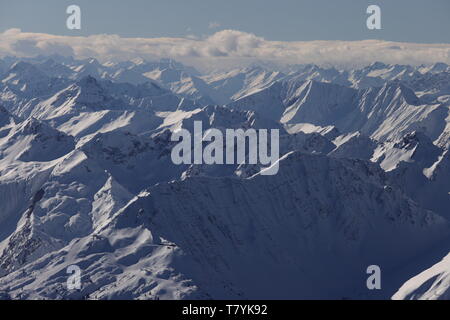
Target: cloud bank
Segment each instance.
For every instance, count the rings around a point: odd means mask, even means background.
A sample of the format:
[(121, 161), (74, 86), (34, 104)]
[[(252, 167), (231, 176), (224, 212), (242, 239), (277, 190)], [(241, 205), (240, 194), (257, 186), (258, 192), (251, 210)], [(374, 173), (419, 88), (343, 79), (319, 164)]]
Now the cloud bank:
[(320, 65), (333, 65), (343, 67), (350, 67), (366, 65), (376, 61), (414, 65), (441, 62), (450, 63), (450, 44), (423, 44), (392, 42), (377, 40), (351, 41), (318, 41), (294, 42), (270, 41), (250, 33), (234, 30), (224, 30), (217, 32), (210, 36), (201, 38), (126, 38), (115, 35), (102, 34), (84, 37), (78, 36), (60, 36), (37, 33), (26, 33), (18, 29), (10, 29), (0, 34), (0, 56), (11, 55), (22, 57), (41, 55), (58, 54), (80, 58), (94, 57), (102, 61), (111, 60), (115, 61), (137, 58), (153, 59), (166, 58), (172, 58), (182, 61), (204, 66), (243, 64), (255, 61), (267, 61), (283, 64), (293, 64), (314, 63)]

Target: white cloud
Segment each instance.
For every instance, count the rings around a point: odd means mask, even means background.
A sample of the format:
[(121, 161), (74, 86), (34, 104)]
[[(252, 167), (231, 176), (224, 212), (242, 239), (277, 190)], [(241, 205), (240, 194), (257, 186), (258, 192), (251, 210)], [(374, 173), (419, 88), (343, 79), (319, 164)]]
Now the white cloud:
[(241, 64), (261, 60), (266, 60), (278, 63), (313, 63), (325, 65), (350, 66), (365, 65), (375, 61), (390, 63), (415, 64), (427, 64), (437, 62), (443, 62), (450, 63), (450, 44), (423, 44), (391, 42), (376, 40), (352, 41), (319, 41), (295, 42), (269, 41), (250, 33), (233, 30), (224, 30), (200, 39), (195, 37), (177, 38), (124, 38), (117, 35), (109, 35), (103, 34), (85, 37), (56, 36), (54, 35), (22, 32), (18, 29), (10, 29), (0, 35), (0, 55), (33, 56), (39, 54), (50, 54), (59, 53), (65, 55), (73, 55), (80, 58), (93, 57), (103, 61), (108, 60), (115, 60), (132, 59), (138, 57), (150, 59), (167, 57), (189, 62), (195, 65), (218, 65), (223, 66), (237, 63)]

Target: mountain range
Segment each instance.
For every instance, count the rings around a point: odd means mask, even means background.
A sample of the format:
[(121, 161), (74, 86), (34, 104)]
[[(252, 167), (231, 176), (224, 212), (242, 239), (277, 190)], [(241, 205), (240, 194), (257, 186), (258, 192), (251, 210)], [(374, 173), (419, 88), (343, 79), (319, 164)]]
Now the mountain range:
[[(0, 60), (0, 299), (414, 299), (448, 299), (450, 295), (450, 150), (450, 66), (440, 63), (428, 66), (390, 65), (378, 62), (360, 69), (346, 70), (313, 65), (295, 65), (280, 69), (257, 64), (233, 70), (203, 73), (173, 60), (102, 62), (92, 59), (79, 60), (55, 55), (21, 59), (9, 56)], [(204, 129), (278, 129), (280, 133), (279, 173), (273, 176), (261, 175), (262, 166), (246, 164), (173, 164), (171, 133), (181, 128), (193, 131), (195, 121), (201, 121)], [(374, 264), (382, 269), (382, 290), (368, 290), (366, 268)], [(83, 272), (80, 290), (67, 290), (67, 267), (77, 264)]]

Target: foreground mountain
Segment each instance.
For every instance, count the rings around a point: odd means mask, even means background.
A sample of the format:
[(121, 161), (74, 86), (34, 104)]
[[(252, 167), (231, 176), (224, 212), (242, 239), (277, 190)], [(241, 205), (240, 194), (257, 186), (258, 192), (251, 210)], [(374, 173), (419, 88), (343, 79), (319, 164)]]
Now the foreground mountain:
[[(24, 266), (24, 272), (14, 271), (1, 279), (2, 287), (22, 287), (20, 291), (10, 290), (10, 297), (33, 298), (68, 298), (61, 285), (66, 266), (74, 263), (83, 267), (88, 285), (79, 292), (73, 292), (71, 297), (106, 298), (294, 298), (343, 298), (359, 288), (365, 276), (365, 266), (375, 260), (388, 270), (408, 260), (448, 233), (448, 227), (445, 220), (430, 212), (419, 209), (412, 201), (396, 190), (386, 194), (382, 170), (361, 161), (344, 161), (292, 152), (280, 160), (280, 173), (272, 179), (258, 175), (243, 180), (233, 179), (190, 178), (183, 181), (160, 184), (138, 195), (122, 209), (111, 213), (90, 235), (71, 242), (66, 246)], [(3, 267), (8, 266), (8, 258), (16, 249), (11, 242), (0, 259)], [(39, 216), (47, 201), (41, 199), (34, 203), (36, 212), (28, 212), (29, 216)], [(32, 281), (30, 275), (40, 268), (45, 268), (45, 275)], [(262, 278), (267, 279), (254, 286)]]

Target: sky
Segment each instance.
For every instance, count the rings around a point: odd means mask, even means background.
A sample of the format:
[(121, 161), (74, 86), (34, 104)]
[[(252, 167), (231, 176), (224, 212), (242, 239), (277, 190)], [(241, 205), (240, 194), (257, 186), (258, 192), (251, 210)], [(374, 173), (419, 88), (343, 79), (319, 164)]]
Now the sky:
[[(268, 40), (279, 41), (342, 40), (378, 39), (391, 41), (425, 43), (450, 43), (450, 0), (444, 0), (212, 0), (69, 0), (0, 0), (0, 32), (13, 28), (18, 28), (25, 32), (33, 32), (66, 35), (116, 34), (125, 37), (181, 37), (192, 36), (203, 37), (224, 29), (231, 29), (251, 33)], [(80, 5), (82, 12), (82, 31), (67, 30), (65, 22), (67, 17), (66, 8), (72, 4)], [(368, 30), (366, 26), (367, 15), (366, 10), (369, 4), (379, 5), (382, 13), (382, 30)]]
[[(414, 65), (441, 62), (450, 63), (450, 0), (223, 0), (41, 0), (0, 0), (0, 56), (12, 55), (22, 57), (57, 54), (82, 58), (94, 57), (101, 61), (140, 58), (149, 59), (172, 58), (197, 67), (217, 66), (230, 67), (264, 61), (269, 63), (286, 64), (313, 63), (320, 65), (346, 67), (363, 66), (376, 61)], [(70, 30), (66, 27), (67, 7), (74, 4), (81, 8), (81, 30)], [(369, 30), (366, 23), (368, 6), (374, 4), (381, 8), (381, 30)]]

